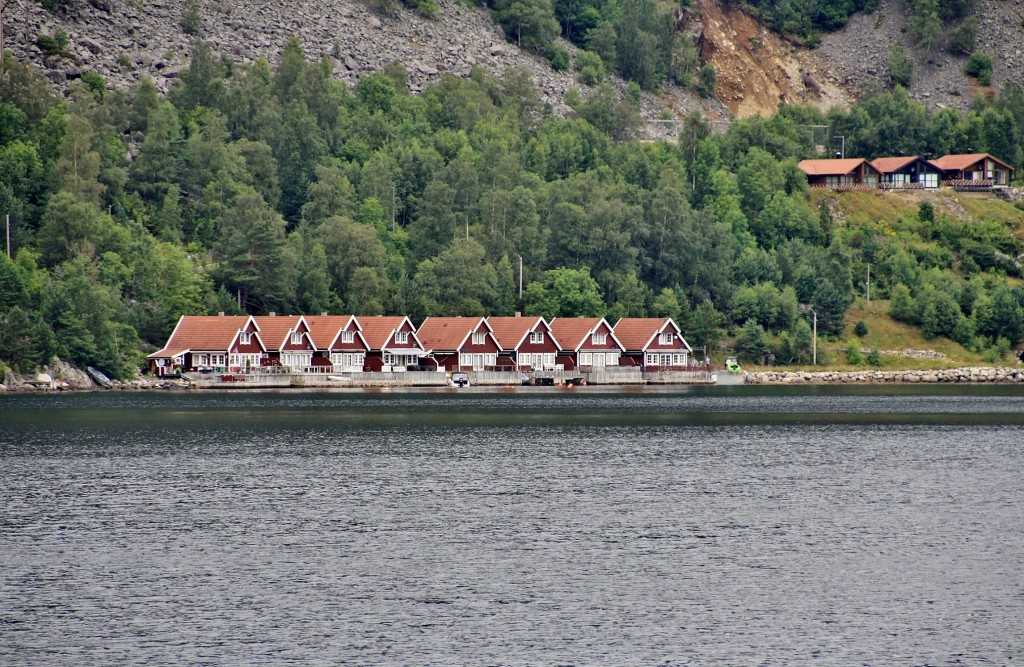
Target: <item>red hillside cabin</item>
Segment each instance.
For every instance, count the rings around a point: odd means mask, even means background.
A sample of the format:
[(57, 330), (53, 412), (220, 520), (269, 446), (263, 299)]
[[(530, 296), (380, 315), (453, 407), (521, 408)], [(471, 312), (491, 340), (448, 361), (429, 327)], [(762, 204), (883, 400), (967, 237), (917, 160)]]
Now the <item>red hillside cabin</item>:
[(1013, 167), (1006, 163), (986, 153), (972, 154), (946, 155), (932, 162), (942, 173), (943, 185), (948, 185), (952, 187), (968, 187), (973, 186), (980, 187), (1005, 186), (1010, 184), (1013, 174)]
[(811, 159), (802, 161), (797, 165), (807, 176), (809, 186), (836, 189), (876, 189), (881, 179), (879, 171), (863, 158), (846, 158), (844, 159)]

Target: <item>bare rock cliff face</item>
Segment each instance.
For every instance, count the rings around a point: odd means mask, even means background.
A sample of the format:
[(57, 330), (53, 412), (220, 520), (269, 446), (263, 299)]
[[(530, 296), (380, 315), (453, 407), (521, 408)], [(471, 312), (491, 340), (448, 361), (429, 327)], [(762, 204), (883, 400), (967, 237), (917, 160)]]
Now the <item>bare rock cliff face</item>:
[(828, 63), (814, 51), (792, 45), (732, 4), (726, 7), (714, 0), (698, 0), (697, 29), (702, 62), (712, 62), (717, 72), (716, 96), (737, 116), (771, 115), (781, 103), (816, 106), (823, 109), (848, 105), (852, 99), (832, 74)]
[[(681, 15), (680, 28), (697, 40), (703, 61), (713, 63), (718, 71), (717, 99), (707, 101), (673, 87), (642, 96), (641, 114), (648, 122), (667, 114), (676, 120), (697, 109), (714, 118), (773, 113), (782, 102), (822, 107), (846, 106), (871, 82), (887, 84), (885, 65), (890, 44), (900, 43), (916, 64), (910, 95), (932, 108), (951, 105), (965, 109), (978, 86), (963, 74), (965, 60), (939, 51), (928, 63), (913, 49), (901, 0), (882, 0), (878, 11), (853, 17), (844, 31), (825, 36), (819, 48), (810, 50), (789, 43), (731, 4), (716, 0), (698, 0)], [(477, 65), (500, 77), (507, 68), (522, 67), (530, 72), (544, 102), (560, 115), (571, 112), (563, 103), (568, 88), (590, 92), (571, 72), (555, 73), (544, 59), (527, 53), (508, 43), (486, 10), (467, 7), (454, 0), (438, 0), (438, 16), (432, 20), (402, 9), (387, 15), (373, 14), (361, 0), (238, 0), (205, 0), (201, 38), (244, 65), (262, 57), (275, 64), (289, 36), (297, 37), (311, 60), (329, 56), (336, 78), (350, 84), (396, 60), (407, 69), (412, 90), (418, 92), (446, 73), (464, 77)], [(74, 0), (58, 15), (50, 14), (36, 0), (13, 0), (2, 15), (5, 46), (21, 60), (37, 63), (59, 87), (91, 70), (103, 74), (111, 88), (129, 87), (149, 75), (160, 90), (168, 91), (189, 60), (194, 37), (184, 33), (180, 24), (185, 0)], [(1010, 80), (1024, 83), (1024, 0), (992, 0), (978, 4), (978, 50), (993, 55), (995, 88)], [(69, 36), (68, 58), (45, 55), (35, 43), (40, 35), (54, 35), (59, 28)], [(641, 132), (642, 138), (671, 138), (676, 130), (674, 123), (650, 123)], [(615, 86), (622, 92), (626, 84), (615, 78)]]
[[(950, 106), (966, 110), (975, 94), (983, 91), (974, 80), (963, 74), (967, 58), (952, 55), (944, 51), (936, 51), (929, 60), (914, 46), (901, 0), (881, 0), (879, 8), (871, 14), (854, 15), (843, 31), (825, 36), (817, 51), (823, 60), (828, 63), (842, 85), (854, 91), (861, 91), (873, 83), (887, 85), (886, 63), (891, 44), (900, 44), (909, 58), (914, 60), (914, 74), (908, 90), (910, 97), (932, 109)], [(989, 0), (977, 3), (976, 15), (978, 22), (976, 49), (993, 57), (992, 89), (998, 88), (1010, 81), (1024, 85), (1024, 0)]]
[[(589, 90), (571, 72), (555, 73), (544, 59), (525, 52), (508, 42), (486, 10), (467, 7), (456, 0), (438, 0), (438, 16), (433, 20), (403, 9), (387, 15), (373, 13), (359, 0), (331, 0), (315, 3), (302, 0), (246, 1), (209, 1), (203, 4), (203, 28), (200, 38), (208, 42), (215, 52), (227, 54), (244, 65), (262, 57), (275, 64), (289, 37), (298, 38), (310, 60), (328, 56), (336, 78), (349, 84), (397, 60), (407, 69), (411, 91), (418, 92), (444, 75), (468, 76), (477, 65), (500, 77), (509, 67), (529, 70), (544, 102), (561, 114), (570, 113), (564, 102), (566, 90), (577, 87), (585, 96)], [(103, 74), (111, 88), (124, 88), (150, 75), (158, 89), (167, 92), (188, 63), (194, 38), (182, 32), (181, 17), (185, 0), (74, 0), (68, 10), (55, 16), (35, 2), (23, 0), (20, 8), (13, 4), (4, 15), (5, 45), (21, 60), (37, 63), (59, 87), (91, 70)], [(660, 95), (643, 95), (641, 116), (653, 120), (667, 108), (678, 119), (696, 108), (717, 115), (729, 113), (715, 101), (705, 101), (677, 90)], [(69, 36), (69, 59), (45, 55), (36, 44), (39, 35), (53, 35), (59, 28)], [(625, 90), (625, 82), (614, 80), (617, 89)], [(655, 136), (660, 131), (656, 125), (649, 128)], [(572, 53), (572, 44), (562, 43)]]
[[(314, 3), (301, 0), (251, 1), (234, 2), (206, 2), (203, 6), (203, 29), (199, 37), (209, 42), (215, 52), (229, 54), (239, 63), (250, 63), (261, 57), (275, 63), (289, 37), (297, 37), (310, 58), (330, 57), (337, 78), (353, 84), (363, 73), (375, 71), (396, 60), (406, 66), (412, 88), (417, 91), (444, 73), (465, 75), (478, 64), (498, 73), (511, 66), (528, 67), (537, 77), (542, 90), (553, 93), (571, 84), (573, 77), (552, 72), (547, 64), (508, 45), (485, 11), (468, 8), (452, 0), (441, 0), (438, 20), (431, 20), (405, 10), (391, 15), (374, 15), (364, 4), (348, 0)], [(41, 64), (58, 84), (87, 70), (99, 71), (115, 86), (131, 85), (149, 74), (161, 90), (167, 90), (180, 70), (187, 66), (193, 37), (184, 33), (180, 25), (184, 0), (116, 0), (99, 9), (84, 0), (76, 0), (67, 11), (53, 16), (37, 3), (23, 1), (23, 11), (8, 11), (5, 20), (6, 43), (18, 56)], [(52, 35), (59, 27), (69, 35), (71, 60), (47, 56), (34, 44), (40, 34)]]

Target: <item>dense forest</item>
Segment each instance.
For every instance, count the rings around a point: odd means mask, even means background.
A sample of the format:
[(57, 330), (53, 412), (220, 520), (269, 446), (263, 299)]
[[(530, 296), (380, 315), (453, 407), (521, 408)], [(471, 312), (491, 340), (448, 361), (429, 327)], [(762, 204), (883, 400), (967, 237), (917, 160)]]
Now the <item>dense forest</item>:
[(992, 99), (980, 98), (966, 116), (948, 108), (930, 114), (899, 89), (875, 91), (847, 111), (784, 107), (771, 117), (735, 121), (725, 133), (712, 133), (705, 117), (687, 117), (674, 144), (629, 141), (638, 119), (635, 97), (618, 98), (609, 84), (569, 100), (576, 114), (562, 119), (543, 107), (527, 73), (512, 70), (499, 80), (478, 69), (469, 79), (446, 77), (419, 96), (408, 93), (401, 65), (364, 78), (352, 89), (332, 80), (328, 62), (308, 62), (297, 41), (289, 42), (276, 69), (261, 61), (243, 68), (200, 43), (170, 96), (163, 99), (148, 80), (133, 90), (109, 90), (99, 75), (84, 76), (64, 99), (31, 67), (6, 56), (0, 76), (0, 217), (10, 214), (11, 260), (0, 252), (0, 362), (25, 372), (55, 356), (122, 378), (137, 372), (145, 352), (163, 343), (180, 315), (225, 312), (409, 314), (417, 323), (427, 315), (603, 315), (613, 321), (621, 316), (670, 315), (680, 322), (690, 343), (716, 352), (726, 338), (745, 357), (772, 350), (784, 364), (809, 359), (811, 331), (799, 304), (815, 307), (820, 335), (838, 335), (869, 263), (873, 296), (891, 299), (893, 316), (997, 357), (1024, 338), (1024, 288), (1019, 283), (1022, 240), (997, 219), (967, 224), (944, 217), (924, 202), (914, 218), (839, 224), (828, 205), (815, 206), (796, 162), (815, 153), (814, 124), (844, 136), (847, 155), (940, 154), (985, 150), (1020, 168), (1024, 131), (1024, 91), (1011, 85)]

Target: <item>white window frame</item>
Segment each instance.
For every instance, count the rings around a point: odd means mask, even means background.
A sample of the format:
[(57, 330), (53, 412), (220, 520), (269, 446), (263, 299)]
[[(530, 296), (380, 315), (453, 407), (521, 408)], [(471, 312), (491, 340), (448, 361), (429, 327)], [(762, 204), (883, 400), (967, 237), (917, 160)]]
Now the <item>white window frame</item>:
[(340, 339), (341, 343), (345, 344), (349, 344), (354, 343), (355, 332), (346, 330), (343, 330), (340, 335)]
[(407, 344), (409, 340), (409, 332), (405, 331), (397, 331), (394, 336), (394, 340), (396, 344)]
[(672, 331), (661, 332), (660, 343), (664, 345), (669, 345), (673, 344), (674, 340), (674, 335)]
[(241, 331), (239, 337), (239, 345), (247, 345), (251, 344), (251, 336), (252, 336), (251, 332)]
[(229, 356), (229, 366), (233, 368), (237, 367), (241, 369), (252, 368), (258, 368), (260, 364), (260, 354), (242, 353), (234, 353)]
[(293, 345), (300, 345), (302, 342), (302, 333), (298, 332), (292, 332), (290, 338), (290, 343)]
[(473, 345), (481, 345), (485, 344), (486, 340), (486, 333), (482, 332), (473, 332), (472, 336), (471, 341)]
[(198, 359), (197, 366), (206, 367), (226, 367), (227, 355), (223, 354), (199, 354)]
[(385, 352), (383, 355), (383, 362), (384, 366), (399, 367), (404, 371), (407, 366), (419, 364), (419, 358), (413, 354), (397, 354), (389, 352)]
[(533, 331), (530, 335), (530, 344), (543, 344), (544, 340), (544, 333), (541, 331)]
[(300, 371), (306, 367), (311, 365), (312, 352), (288, 351), (282, 351), (281, 356), (281, 365)]
[(488, 366), (495, 367), (497, 364), (497, 357), (496, 353), (460, 353), (459, 360), (460, 367), (470, 367), (475, 371), (484, 371)]
[(593, 366), (593, 354), (589, 352), (580, 352), (579, 355), (579, 366)]
[(607, 342), (607, 333), (594, 332), (592, 335), (592, 344), (597, 345), (605, 345)]
[(359, 352), (332, 352), (330, 356), (332, 366), (337, 370), (345, 370), (359, 372), (363, 370), (365, 363), (365, 353)]

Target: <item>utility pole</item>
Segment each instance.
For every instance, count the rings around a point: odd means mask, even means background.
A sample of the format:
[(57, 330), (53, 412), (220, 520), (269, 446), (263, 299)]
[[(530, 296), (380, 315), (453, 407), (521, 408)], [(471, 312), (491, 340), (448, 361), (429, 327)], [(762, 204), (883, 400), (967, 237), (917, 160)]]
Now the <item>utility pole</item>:
[(521, 255), (516, 255), (519, 260), (519, 298), (522, 299), (523, 287), (523, 259)]
[(809, 304), (799, 304), (799, 308), (803, 311), (812, 313), (813, 318), (812, 341), (812, 364), (816, 366), (816, 353), (817, 331), (817, 315), (815, 309)]
[(812, 312), (813, 318), (812, 346), (812, 365), (816, 366), (816, 352), (817, 330), (817, 317), (816, 312), (813, 308), (809, 308), (810, 312)]

